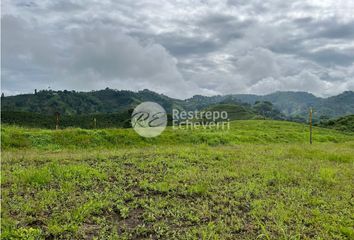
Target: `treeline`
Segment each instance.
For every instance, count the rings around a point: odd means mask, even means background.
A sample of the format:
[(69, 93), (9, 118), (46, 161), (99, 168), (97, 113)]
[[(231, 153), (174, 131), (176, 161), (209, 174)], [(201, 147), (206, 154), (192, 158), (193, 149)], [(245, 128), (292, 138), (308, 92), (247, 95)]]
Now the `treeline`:
[(88, 92), (66, 91), (68, 90), (61, 91), (43, 90), (37, 91), (33, 94), (23, 94), (15, 96), (1, 97), (1, 107), (2, 111), (32, 112), (35, 113), (52, 115), (56, 112), (59, 112), (64, 115), (78, 115), (101, 114), (110, 114), (123, 112), (133, 108), (142, 102), (147, 101), (157, 102), (167, 110), (171, 110), (173, 106), (178, 106), (178, 102), (184, 102), (180, 100), (175, 100), (148, 90), (138, 91), (140, 92), (124, 91), (120, 91), (107, 88), (106, 89), (97, 91)]
[(242, 104), (246, 103), (252, 105), (258, 102), (268, 102), (272, 103), (274, 108), (278, 110), (289, 119), (293, 121), (306, 122), (308, 118), (308, 112), (311, 107), (314, 109), (314, 119), (319, 121), (325, 118), (331, 119), (347, 115), (354, 114), (354, 92), (348, 91), (333, 97), (325, 98), (320, 98), (305, 92), (278, 92), (262, 96), (247, 94), (238, 94), (210, 97), (198, 95), (188, 99), (182, 100), (172, 98), (146, 89), (138, 92), (120, 90), (116, 90), (107, 88), (102, 90), (88, 92), (66, 91), (68, 90), (59, 91), (45, 90), (35, 91), (34, 94), (23, 94), (15, 96), (1, 96), (1, 111), (8, 111), (31, 112), (42, 114), (52, 114), (59, 112), (64, 115), (110, 114), (129, 110), (133, 108), (141, 102), (150, 101), (158, 103), (165, 108), (168, 113), (173, 109), (179, 109), (188, 111), (192, 110), (202, 110), (217, 104)]
[[(100, 114), (78, 115), (59, 115), (59, 128), (77, 127), (86, 129), (101, 128), (127, 128), (131, 127), (130, 120), (131, 111), (126, 111), (124, 112), (108, 114)], [(47, 115), (35, 113), (27, 112), (2, 111), (1, 116), (1, 124), (7, 124), (28, 127), (40, 128), (55, 129), (56, 127), (56, 115)]]
[(354, 115), (351, 115), (342, 117), (336, 119), (321, 121), (322, 122), (318, 125), (322, 127), (330, 128), (342, 131), (350, 132), (354, 132)]
[[(65, 114), (58, 112), (48, 114), (44, 114), (22, 111), (2, 111), (1, 123), (26, 127), (53, 129), (56, 129), (56, 114), (59, 113), (59, 128), (77, 127), (85, 129), (104, 128), (127, 128), (131, 127), (131, 116), (133, 109), (128, 110), (115, 113), (79, 114)], [(219, 111), (217, 112), (226, 111), (228, 114), (228, 119), (231, 120), (265, 119), (286, 120), (286, 118), (279, 110), (275, 109), (271, 102), (264, 101), (258, 101), (253, 105), (245, 103), (234, 103), (225, 101), (220, 104), (216, 104), (202, 110), (207, 111)], [(167, 113), (168, 125), (172, 126), (172, 115)]]
[[(59, 128), (62, 129), (70, 127), (80, 128), (85, 129), (93, 129), (97, 128), (101, 129), (106, 128), (131, 128), (131, 115), (134, 109), (129, 109), (129, 110), (117, 113), (96, 114), (78, 115), (59, 115)], [(25, 127), (38, 128), (55, 129), (57, 120), (56, 114), (48, 115), (29, 112), (1, 111), (1, 123), (4, 124), (15, 125)], [(167, 123), (170, 127), (172, 123), (172, 114), (167, 114), (168, 123)]]

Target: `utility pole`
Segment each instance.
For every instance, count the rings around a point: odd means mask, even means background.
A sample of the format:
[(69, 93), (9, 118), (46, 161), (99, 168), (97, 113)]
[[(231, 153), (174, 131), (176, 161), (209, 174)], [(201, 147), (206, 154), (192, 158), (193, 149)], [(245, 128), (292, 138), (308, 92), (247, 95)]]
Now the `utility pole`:
[(312, 144), (312, 117), (313, 111), (312, 106), (309, 111), (309, 123), (310, 137), (310, 144)]

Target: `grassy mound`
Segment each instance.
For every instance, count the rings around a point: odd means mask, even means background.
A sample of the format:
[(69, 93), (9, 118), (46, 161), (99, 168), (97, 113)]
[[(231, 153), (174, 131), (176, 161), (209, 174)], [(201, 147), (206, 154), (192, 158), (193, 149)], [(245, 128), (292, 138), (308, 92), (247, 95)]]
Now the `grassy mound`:
[[(133, 129), (108, 129), (98, 130), (68, 129), (53, 131), (54, 130), (32, 129), (10, 126), (2, 126), (2, 149), (17, 148), (32, 148), (52, 150), (64, 149), (68, 148), (73, 149), (119, 148), (128, 146), (134, 147), (181, 144), (183, 145), (198, 144), (215, 145), (252, 144), (275, 143), (307, 143), (309, 136), (307, 125), (282, 121), (254, 120), (248, 121), (239, 121), (231, 122), (229, 130), (202, 129), (181, 129), (175, 130), (170, 127), (157, 138), (149, 139), (141, 137), (135, 133)], [(346, 134), (329, 129), (317, 128), (313, 129), (314, 142), (343, 142), (353, 140), (354, 134)]]

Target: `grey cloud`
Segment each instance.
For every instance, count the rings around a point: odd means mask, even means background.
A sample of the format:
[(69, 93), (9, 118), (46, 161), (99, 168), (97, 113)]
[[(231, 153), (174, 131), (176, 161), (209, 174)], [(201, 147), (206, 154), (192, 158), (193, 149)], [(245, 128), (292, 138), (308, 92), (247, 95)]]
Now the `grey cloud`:
[(335, 49), (326, 49), (322, 50), (313, 52), (303, 53), (304, 56), (317, 62), (324, 65), (325, 67), (329, 67), (335, 65), (349, 66), (352, 65), (353, 61), (354, 53), (354, 49), (339, 50)]
[(257, 48), (248, 53), (244, 56), (239, 59), (236, 63), (236, 71), (242, 74), (249, 83), (252, 84), (256, 83), (261, 80), (265, 78), (272, 77), (276, 77), (279, 75), (279, 71), (278, 66), (276, 62), (274, 54), (270, 50)]
[(334, 39), (352, 39), (354, 36), (354, 20), (348, 21), (342, 21), (335, 17), (333, 17), (326, 19), (316, 19), (312, 17), (303, 18), (295, 19), (293, 23), (300, 29), (305, 30), (309, 39), (323, 38)]
[(58, 1), (56, 1), (52, 4), (51, 9), (56, 11), (69, 12), (80, 10), (84, 9), (84, 6), (80, 4), (76, 3), (72, 1), (66, 0), (68, 1), (62, 0)]
[(15, 4), (19, 7), (24, 7), (28, 8), (37, 7), (38, 5), (33, 1), (15, 1)]
[(325, 28), (320, 30), (316, 35), (318, 37), (330, 38), (337, 39), (353, 39), (354, 37), (354, 21), (347, 23), (343, 23), (341, 24), (334, 21), (330, 22), (328, 22)]
[[(52, 36), (42, 32), (40, 28), (27, 27), (27, 23), (18, 18), (4, 15), (3, 20), (5, 35), (2, 46), (7, 50), (3, 52), (3, 66), (7, 71), (3, 74), (4, 84), (13, 88), (14, 76), (24, 82), (16, 87), (20, 89), (31, 84), (43, 87), (69, 88), (73, 87), (87, 90), (98, 86), (102, 87), (106, 84), (111, 87), (130, 86), (136, 90), (142, 87), (146, 88), (151, 87), (171, 96), (186, 97), (188, 93), (189, 88), (176, 67), (177, 62), (161, 45), (153, 44), (143, 46), (135, 39), (124, 34), (107, 29), (98, 29), (94, 27), (87, 29), (78, 29), (67, 32), (62, 32), (58, 41), (53, 41)], [(17, 89), (10, 89), (16, 91)]]
[(198, 54), (205, 54), (209, 52), (217, 50), (221, 44), (217, 41), (212, 39), (206, 39), (199, 37), (187, 37), (179, 35), (171, 34), (164, 34), (161, 36), (156, 36), (155, 40), (156, 39), (173, 54), (177, 56), (183, 55)]
[(264, 1), (260, 0), (245, 1), (241, 0), (218, 1), (212, 0), (184, 2), (172, 1), (82, 1), (64, 0), (52, 2), (48, 1), (24, 1), (4, 0), (5, 11), (2, 16), (2, 86), (4, 91), (13, 93), (31, 91), (35, 88), (72, 88), (80, 90), (88, 90), (107, 87), (136, 90), (147, 88), (177, 97), (188, 97), (194, 94), (259, 93), (280, 90), (292, 90), (311, 91), (319, 95), (331, 95), (343, 90), (354, 90), (353, 18), (343, 17), (337, 11), (329, 12), (332, 6), (318, 1), (297, 0), (290, 3), (279, 0)]
[(199, 27), (204, 29), (208, 32), (212, 34), (214, 39), (220, 39), (222, 42), (224, 44), (231, 39), (236, 39), (244, 37), (244, 29), (251, 27), (251, 25), (255, 23), (253, 20), (240, 20), (237, 16), (233, 16), (224, 14), (218, 14), (212, 13), (214, 14), (207, 15), (200, 19), (197, 23)]

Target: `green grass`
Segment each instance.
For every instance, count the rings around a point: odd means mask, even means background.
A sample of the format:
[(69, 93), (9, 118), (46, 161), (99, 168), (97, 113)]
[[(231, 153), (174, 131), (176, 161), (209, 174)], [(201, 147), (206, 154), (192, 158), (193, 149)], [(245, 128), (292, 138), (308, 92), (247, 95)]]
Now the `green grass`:
[(102, 130), (90, 130), (72, 129), (53, 131), (12, 127), (6, 126), (2, 128), (2, 239), (151, 239), (347, 239), (354, 239), (354, 219), (353, 202), (354, 143), (353, 135), (340, 133), (333, 130), (314, 128), (314, 145), (308, 145), (307, 126), (292, 123), (271, 121), (240, 121), (232, 124), (230, 131), (220, 132), (199, 130), (189, 131), (169, 129), (156, 139), (147, 140), (139, 137), (131, 130), (110, 129)]
[[(49, 150), (72, 149), (113, 149), (125, 147), (142, 147), (168, 145), (177, 145), (205, 144), (210, 146), (242, 144), (249, 143), (255, 144), (276, 143), (307, 143), (309, 140), (308, 126), (303, 124), (280, 121), (245, 120), (241, 121), (230, 122), (230, 130), (200, 129), (195, 130), (182, 129), (174, 130), (170, 127), (158, 137), (150, 139), (141, 137), (135, 133), (133, 129), (117, 129), (87, 130), (76, 128), (70, 128), (56, 131), (31, 128), (24, 128), (12, 126), (3, 126), (1, 130), (2, 134), (2, 149), (40, 149)], [(346, 142), (354, 139), (354, 133), (349, 133), (345, 134), (332, 129), (314, 128), (313, 132), (314, 142)]]

